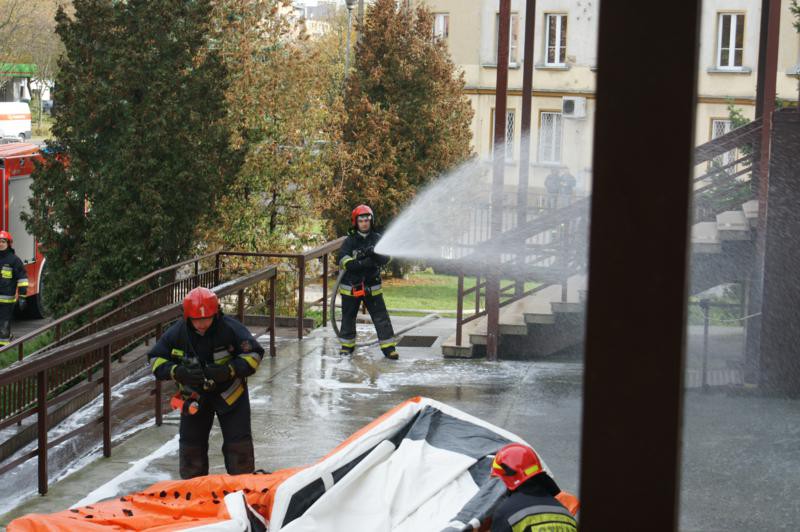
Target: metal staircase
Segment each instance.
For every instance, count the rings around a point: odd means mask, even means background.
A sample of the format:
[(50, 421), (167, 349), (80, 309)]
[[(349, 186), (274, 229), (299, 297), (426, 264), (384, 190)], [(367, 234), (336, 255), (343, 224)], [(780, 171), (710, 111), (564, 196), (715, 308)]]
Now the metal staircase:
[[(537, 358), (564, 352), (581, 344), (583, 337), (583, 320), (585, 309), (589, 198), (584, 198), (564, 207), (546, 212), (483, 243), (484, 254), (502, 256), (499, 264), (491, 265), (499, 270), (501, 278), (516, 281), (502, 289), (498, 333), (503, 358)], [(695, 294), (721, 284), (747, 279), (754, 264), (754, 231), (758, 217), (758, 203), (755, 199), (754, 156), (761, 131), (761, 121), (754, 121), (695, 149), (696, 177), (694, 181), (695, 222), (692, 227), (692, 271), (690, 293)], [(474, 289), (460, 290), (456, 333), (441, 346), (444, 357), (469, 358), (483, 356), (488, 335), (486, 311), (481, 309), (481, 285), (479, 277)], [(467, 257), (461, 260), (462, 277), (488, 267)], [(464, 296), (475, 294), (475, 314), (463, 317)], [(522, 282), (537, 282), (539, 286), (526, 292), (518, 290)], [(508, 254), (507, 249), (515, 249), (516, 254)]]

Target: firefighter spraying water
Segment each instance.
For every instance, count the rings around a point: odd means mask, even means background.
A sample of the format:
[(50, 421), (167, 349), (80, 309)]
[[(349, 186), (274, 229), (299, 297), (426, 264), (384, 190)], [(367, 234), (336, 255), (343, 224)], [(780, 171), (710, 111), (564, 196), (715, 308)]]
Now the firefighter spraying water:
[[(342, 298), (342, 323), (337, 332), (341, 346), (340, 354), (351, 355), (356, 348), (356, 315), (363, 301), (370, 314), (378, 336), (381, 350), (386, 358), (396, 361), (399, 357), (396, 349), (397, 343), (391, 321), (383, 297), (380, 268), (389, 262), (390, 257), (375, 253), (374, 249), (381, 235), (374, 230), (374, 217), (372, 209), (365, 205), (359, 205), (351, 212), (351, 221), (352, 227), (339, 253), (339, 263), (341, 270), (334, 294), (332, 308), (335, 308), (335, 296), (337, 292)], [(335, 318), (333, 324), (336, 329)]]

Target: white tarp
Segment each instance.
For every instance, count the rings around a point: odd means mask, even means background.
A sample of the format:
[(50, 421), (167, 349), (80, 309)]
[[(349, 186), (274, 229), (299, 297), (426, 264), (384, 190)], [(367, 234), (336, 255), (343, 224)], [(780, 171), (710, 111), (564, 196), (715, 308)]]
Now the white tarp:
[(430, 399), (422, 399), (418, 402), (411, 402), (368, 432), (328, 458), (288, 479), (278, 489), (273, 507), (271, 531), (308, 532), (323, 530), (367, 530), (377, 532), (441, 531), (446, 529), (467, 530), (484, 518), (506, 490), (500, 482), (489, 478), (490, 457), (509, 441), (524, 442), (517, 436), (458, 410)]

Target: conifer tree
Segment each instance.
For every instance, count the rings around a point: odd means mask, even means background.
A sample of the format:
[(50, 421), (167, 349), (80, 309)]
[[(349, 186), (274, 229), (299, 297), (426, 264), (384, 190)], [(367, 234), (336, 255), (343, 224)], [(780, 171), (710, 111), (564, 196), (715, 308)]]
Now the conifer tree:
[(211, 0), (127, 0), (75, 0), (71, 17), (62, 8), (57, 15), (57, 32), (66, 48), (58, 66), (56, 111), (45, 163), (35, 174), (28, 227), (41, 243), (47, 259), (46, 301), (59, 313), (86, 302), (148, 272), (182, 260), (192, 251), (195, 225), (214, 205), (240, 164), (240, 155), (230, 147), (225, 101), (228, 72), (218, 53), (209, 47)]

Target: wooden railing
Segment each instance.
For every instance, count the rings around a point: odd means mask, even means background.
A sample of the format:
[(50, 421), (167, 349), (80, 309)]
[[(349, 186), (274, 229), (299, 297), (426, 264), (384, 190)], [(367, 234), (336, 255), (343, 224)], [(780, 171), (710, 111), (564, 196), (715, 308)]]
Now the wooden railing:
[[(0, 466), (0, 475), (33, 457), (39, 456), (39, 489), (43, 494), (47, 489), (46, 466), (46, 450), (102, 422), (104, 433), (104, 455), (110, 453), (110, 366), (112, 360), (120, 360), (134, 346), (151, 338), (159, 338), (166, 326), (180, 316), (182, 298), (194, 287), (205, 286), (213, 289), (220, 297), (236, 295), (236, 315), (243, 321), (248, 306), (265, 307), (270, 335), (269, 355), (275, 356), (275, 330), (278, 273), (281, 265), (290, 264), (296, 267), (283, 277), (285, 281), (296, 283), (297, 303), (296, 325), (298, 338), (302, 338), (305, 314), (308, 307), (322, 305), (323, 321), (327, 323), (328, 283), (330, 276), (329, 257), (340, 248), (344, 237), (302, 253), (255, 253), (224, 251), (207, 255), (156, 271), (17, 340), (10, 348), (22, 350), (24, 343), (52, 333), (56, 338), (47, 346), (0, 372), (0, 429), (19, 423), (33, 415), (46, 412), (47, 406), (56, 402), (63, 404), (81, 396), (90, 396), (102, 389), (104, 400), (104, 415), (81, 428), (47, 443), (47, 415), (39, 415), (37, 423), (39, 445), (37, 449)], [(321, 260), (322, 298), (304, 305), (308, 268), (315, 260)], [(155, 382), (155, 421), (160, 425), (162, 421), (160, 382)], [(244, 269), (228, 262), (238, 257), (255, 259), (262, 263)], [(131, 297), (135, 290), (144, 291), (150, 281), (157, 287), (135, 297)], [(116, 306), (95, 318), (97, 310), (118, 302)], [(65, 334), (61, 334), (68, 325), (74, 327)], [(264, 264), (277, 259), (278, 264)], [(173, 279), (167, 282), (162, 276), (168, 276)], [(102, 376), (93, 375), (101, 370)]]

